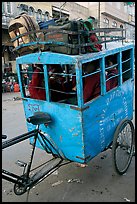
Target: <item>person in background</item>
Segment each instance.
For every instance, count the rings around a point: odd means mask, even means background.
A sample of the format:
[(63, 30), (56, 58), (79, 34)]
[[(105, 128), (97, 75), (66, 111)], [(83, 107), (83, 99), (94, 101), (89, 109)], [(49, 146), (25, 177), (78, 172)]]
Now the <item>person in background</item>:
[(51, 100), (53, 101), (57, 101), (61, 100), (65, 98), (65, 94), (62, 93), (66, 91), (65, 82), (65, 78), (61, 75), (60, 75), (63, 71), (61, 65), (59, 64), (51, 64), (49, 65), (48, 65), (49, 81), (49, 87), (51, 90)]
[(26, 66), (27, 68), (27, 73), (29, 81), (29, 83), (32, 79), (33, 70), (33, 66), (32, 65), (28, 65)]
[[(117, 77), (118, 73), (118, 70), (116, 66), (114, 67), (113, 67), (107, 70), (107, 78), (108, 78), (110, 82), (110, 86), (109, 90), (112, 89), (118, 85), (118, 75)], [(107, 59), (106, 67), (110, 67), (113, 66), (115, 61), (114, 61), (113, 57), (111, 57)]]
[(29, 79), (27, 74), (26, 72), (23, 76), (24, 87), (25, 85), (26, 89), (28, 87)]
[[(95, 32), (91, 33), (90, 33), (86, 36), (85, 37), (86, 43), (95, 43), (95, 44), (88, 46), (87, 47), (87, 52), (98, 52), (102, 50), (102, 46), (99, 41), (100, 41), (99, 36), (97, 36)], [(95, 19), (94, 17), (89, 17), (88, 19), (84, 21), (84, 29), (89, 32), (94, 31), (93, 22)]]
[[(62, 72), (62, 69), (60, 65), (56, 64), (51, 64), (53, 65), (48, 65), (49, 83), (49, 87), (51, 90), (51, 99), (52, 101), (56, 101), (60, 100), (65, 97), (64, 96), (63, 94), (58, 92), (59, 91), (64, 91), (64, 87), (63, 86), (64, 82), (64, 78), (60, 75), (58, 74)], [(39, 64), (38, 65), (34, 65), (34, 71), (32, 75), (32, 79), (28, 87), (30, 95), (30, 98), (42, 100), (45, 100), (46, 98), (46, 94), (44, 84), (44, 80), (43, 65)]]
[(52, 89), (56, 89), (62, 91), (63, 87), (64, 77), (63, 79), (62, 75), (59, 74), (63, 72), (62, 71), (61, 65), (57, 64), (51, 64), (49, 65), (48, 66), (49, 78), (49, 82)]
[[(100, 75), (100, 72), (99, 72), (97, 73), (96, 73), (92, 75), (85, 77), (83, 83), (84, 91), (83, 89), (84, 103), (85, 103), (100, 95), (101, 93)], [(92, 71), (92, 73), (97, 71), (98, 70), (99, 70), (98, 64), (94, 61), (92, 62), (86, 63), (86, 67), (84, 64), (84, 70), (85, 74), (90, 74)], [(106, 83), (106, 89), (108, 92), (110, 86), (110, 82), (108, 80)]]

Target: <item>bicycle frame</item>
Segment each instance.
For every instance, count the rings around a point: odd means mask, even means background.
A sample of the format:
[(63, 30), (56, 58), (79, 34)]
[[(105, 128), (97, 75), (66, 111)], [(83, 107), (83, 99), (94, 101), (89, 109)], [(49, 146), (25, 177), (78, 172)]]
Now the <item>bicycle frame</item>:
[[(39, 137), (44, 141), (43, 136), (44, 136), (39, 128), (39, 125), (36, 125), (36, 129), (33, 130), (18, 136), (12, 139), (5, 141), (2, 145), (2, 149), (5, 149), (27, 139), (34, 137), (33, 143), (32, 146), (30, 161), (29, 160), (28, 164), (18, 161), (20, 162), (20, 166), (23, 166), (24, 167), (24, 171), (22, 175), (20, 176), (18, 176), (18, 175), (3, 169), (2, 170), (2, 178), (6, 180), (15, 184), (14, 189), (14, 191), (16, 195), (20, 195), (24, 193), (29, 189), (40, 182), (45, 178), (51, 174), (60, 167), (65, 164), (67, 164), (71, 162), (72, 161), (68, 161), (64, 163), (63, 164), (63, 159), (61, 156), (54, 158), (51, 159), (35, 168), (35, 169), (31, 169), (32, 163), (34, 157), (34, 153), (36, 145), (36, 142)], [(30, 172), (40, 167), (43, 166), (44, 164), (44, 167), (37, 171), (34, 175), (30, 177)], [(27, 167), (27, 168), (25, 172), (26, 165)], [(47, 138), (47, 142), (49, 142)]]
[[(11, 146), (13, 146), (13, 145), (25, 140), (31, 137), (34, 137), (34, 144), (32, 149), (31, 160), (29, 162), (26, 173), (26, 177), (25, 180), (28, 179), (29, 175), (32, 162), (34, 154), (35, 147), (36, 141), (36, 140), (38, 136), (39, 129), (37, 128), (24, 134), (22, 134), (14, 138), (9, 140), (2, 143), (2, 150)], [(6, 170), (2, 169), (2, 178), (7, 180), (8, 181), (18, 184), (23, 185), (22, 183), (24, 180), (25, 179), (21, 177), (16, 174), (12, 173)]]

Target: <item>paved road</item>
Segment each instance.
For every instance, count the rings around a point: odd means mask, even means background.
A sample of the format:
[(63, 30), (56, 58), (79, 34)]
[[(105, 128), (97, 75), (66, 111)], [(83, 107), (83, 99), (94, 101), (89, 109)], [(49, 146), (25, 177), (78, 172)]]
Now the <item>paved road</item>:
[[(43, 181), (30, 191), (28, 202), (130, 202), (135, 202), (135, 158), (133, 157), (131, 164), (126, 174), (122, 176), (116, 175), (113, 170), (111, 156), (111, 150), (107, 150), (96, 157), (90, 162), (86, 168), (80, 168), (74, 163), (62, 167), (52, 175)], [(12, 97), (20, 97), (20, 93), (2, 93), (2, 132), (6, 134), (11, 138), (15, 136), (23, 133), (27, 130), (25, 120), (25, 114), (24, 116), (22, 101), (18, 100), (14, 101)], [(22, 169), (14, 164), (19, 159), (26, 162), (29, 158), (29, 154), (30, 150), (29, 142), (28, 140), (7, 149), (2, 152), (2, 164), (3, 168), (8, 168), (14, 172), (21, 174)], [(2, 202), (26, 202), (27, 194), (20, 196), (16, 196), (13, 191), (13, 184), (3, 180), (2, 183)], [(48, 154), (47, 156), (38, 148), (36, 152), (35, 162), (34, 166), (51, 157)]]

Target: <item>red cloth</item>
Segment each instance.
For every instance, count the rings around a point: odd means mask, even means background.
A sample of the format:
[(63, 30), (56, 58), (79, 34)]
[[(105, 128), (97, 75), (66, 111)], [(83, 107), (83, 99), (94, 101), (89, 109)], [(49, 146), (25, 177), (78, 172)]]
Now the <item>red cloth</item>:
[[(30, 93), (30, 97), (34, 99), (36, 99), (45, 100), (46, 98), (45, 89), (43, 89), (42, 84), (44, 79), (44, 77), (42, 73), (38, 73), (42, 71), (38, 68), (36, 68), (32, 76), (32, 79), (28, 87)], [(40, 88), (41, 86), (42, 88)]]
[[(101, 51), (102, 49), (102, 45), (98, 43), (92, 46), (95, 48), (93, 50), (91, 45), (91, 47), (88, 47), (88, 49), (91, 53), (92, 52), (96, 49), (96, 51)], [(98, 42), (98, 39), (95, 33), (92, 33), (89, 38), (91, 42), (94, 42), (92, 43), (97, 42)]]
[[(44, 100), (46, 99), (46, 95), (45, 90), (43, 86), (43, 83), (44, 77), (43, 73), (39, 73), (42, 71), (38, 68), (36, 68), (32, 76), (32, 79), (28, 87), (30, 93), (30, 97), (34, 99)], [(59, 91), (64, 91), (63, 88), (64, 78), (60, 77), (55, 77), (57, 78), (50, 78), (50, 84), (49, 82), (50, 88), (50, 89), (61, 90)], [(62, 97), (62, 94), (54, 91), (52, 93), (51, 99), (52, 101), (56, 101), (61, 100), (64, 95)]]
[(76, 76), (72, 76), (72, 87), (73, 89), (76, 85)]
[[(84, 94), (83, 92), (84, 98), (84, 103), (89, 101), (94, 98), (100, 95), (101, 93), (100, 78), (100, 73), (96, 73), (96, 74), (86, 77), (84, 83)], [(110, 88), (110, 83), (108, 80), (106, 83), (106, 90), (108, 91)]]
[[(84, 99), (84, 103), (89, 101), (94, 98), (100, 95), (101, 94), (100, 81), (100, 73), (97, 73), (95, 74), (84, 78), (83, 85), (84, 89), (83, 93)], [(109, 79), (106, 83), (106, 91), (109, 91), (110, 89), (110, 83)], [(72, 87), (75, 87), (76, 85), (76, 79), (74, 76), (72, 79)], [(106, 79), (108, 78), (106, 75)]]

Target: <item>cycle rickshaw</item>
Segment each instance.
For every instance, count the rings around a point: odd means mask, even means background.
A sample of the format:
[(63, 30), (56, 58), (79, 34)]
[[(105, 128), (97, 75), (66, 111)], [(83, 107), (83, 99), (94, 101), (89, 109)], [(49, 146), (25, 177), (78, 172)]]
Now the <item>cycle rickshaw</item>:
[[(14, 183), (14, 190), (15, 194), (20, 195), (24, 193), (61, 166), (69, 163), (70, 162), (76, 162), (82, 164), (86, 164), (92, 160), (96, 156), (109, 148), (112, 148), (112, 155), (114, 167), (118, 174), (124, 174), (127, 170), (133, 157), (134, 133), (134, 126), (132, 122), (133, 116), (134, 81), (134, 45), (115, 41), (106, 44), (102, 51), (99, 52), (73, 55), (69, 55), (55, 52), (47, 51), (31, 53), (21, 56), (16, 59), (16, 64), (20, 88), (23, 104), (28, 132), (24, 134), (3, 142), (2, 149), (5, 149), (24, 140), (29, 139), (32, 146), (32, 153), (30, 161), (26, 164), (22, 162), (19, 164), (25, 167), (24, 173), (20, 176), (3, 169), (2, 172), (2, 178)], [(28, 90), (23, 83), (24, 65), (42, 64), (43, 69), (44, 79), (44, 88), (46, 96), (45, 100), (34, 99), (30, 97)], [(52, 64), (61, 65), (62, 69), (62, 73), (55, 73), (55, 75), (62, 75), (67, 82), (72, 82), (72, 77), (74, 76), (76, 80), (76, 91), (71, 91), (63, 92), (64, 95), (57, 100), (52, 97), (56, 91), (59, 95), (61, 92), (55, 89), (53, 90), (49, 83), (49, 75), (48, 66)], [(97, 72), (100, 76), (101, 86), (101, 94), (94, 99), (84, 102), (83, 95), (83, 79), (89, 75), (96, 74)], [(41, 148), (46, 153), (53, 155), (53, 159), (44, 164), (42, 168), (32, 176), (30, 177), (31, 166), (33, 159), (35, 147)], [(106, 85), (108, 80), (105, 76), (106, 71), (114, 66), (117, 67), (118, 71), (117, 77), (118, 83), (116, 87), (107, 91)], [(85, 74), (83, 70), (83, 65), (93, 61), (98, 62), (100, 69), (95, 72), (96, 73)], [(115, 59), (115, 64), (110, 67), (106, 67), (106, 59), (112, 55)], [(57, 44), (61, 46), (65, 44), (61, 43)], [(41, 41), (36, 43), (40, 45)]]

